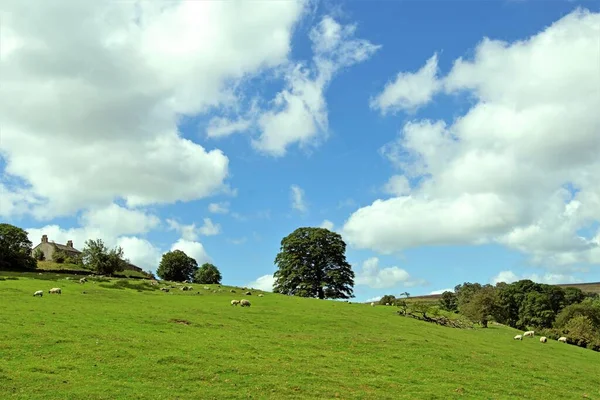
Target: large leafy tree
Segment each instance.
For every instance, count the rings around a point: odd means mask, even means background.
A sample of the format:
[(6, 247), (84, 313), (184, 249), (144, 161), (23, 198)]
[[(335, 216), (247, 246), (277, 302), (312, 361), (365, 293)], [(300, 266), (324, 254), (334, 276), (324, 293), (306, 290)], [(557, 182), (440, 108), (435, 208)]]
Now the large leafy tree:
[(101, 239), (97, 239), (95, 240), (88, 240), (85, 242), (85, 246), (82, 252), (82, 262), (87, 268), (99, 274), (104, 274), (111, 275), (116, 272), (122, 271), (128, 266), (128, 261), (124, 256), (123, 250), (120, 246), (109, 250)]
[(163, 255), (156, 273), (158, 277), (164, 280), (177, 281), (182, 282), (191, 280), (198, 269), (197, 261), (194, 258), (190, 257), (184, 252), (180, 250), (174, 250), (163, 254)]
[(35, 269), (37, 266), (36, 260), (32, 257), (32, 244), (26, 231), (13, 225), (5, 223), (0, 223), (0, 269), (9, 270), (22, 270)]
[(277, 293), (307, 297), (339, 299), (347, 299), (353, 297), (354, 273), (345, 256), (346, 245), (341, 236), (324, 228), (301, 227), (282, 239), (280, 251), (275, 258), (275, 264), (279, 267), (274, 275), (275, 281), (273, 290)]
[(216, 266), (210, 263), (204, 263), (195, 273), (193, 279), (194, 283), (205, 284), (220, 284), (222, 279), (222, 275)]

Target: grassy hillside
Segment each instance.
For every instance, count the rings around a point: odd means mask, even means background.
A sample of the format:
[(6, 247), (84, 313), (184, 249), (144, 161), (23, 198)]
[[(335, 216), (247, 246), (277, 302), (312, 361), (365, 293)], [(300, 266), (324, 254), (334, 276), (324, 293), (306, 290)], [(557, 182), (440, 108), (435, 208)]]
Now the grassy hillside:
[[(80, 272), (91, 274), (91, 272), (80, 265), (65, 263), (57, 263), (50, 261), (37, 261), (37, 271), (43, 272), (60, 271), (61, 273), (71, 271), (75, 273)], [(118, 277), (133, 278), (147, 278), (146, 274), (138, 271), (130, 270), (125, 270), (114, 274)]]
[[(9, 399), (417, 399), (475, 398), (516, 399), (600, 399), (600, 353), (552, 341), (544, 345), (536, 339), (513, 341), (515, 330), (496, 326), (485, 329), (462, 330), (447, 328), (397, 316), (393, 307), (304, 299), (265, 293), (265, 297), (243, 296), (238, 288), (234, 295), (226, 288), (216, 294), (196, 284), (192, 293), (175, 290), (165, 294), (146, 282), (113, 280), (82, 285), (55, 275), (0, 273), (0, 399)], [(246, 308), (230, 306), (230, 299), (250, 299), (253, 306)], [(62, 287), (63, 295), (48, 295), (47, 290), (55, 286)], [(35, 290), (45, 290), (43, 298), (31, 296)]]

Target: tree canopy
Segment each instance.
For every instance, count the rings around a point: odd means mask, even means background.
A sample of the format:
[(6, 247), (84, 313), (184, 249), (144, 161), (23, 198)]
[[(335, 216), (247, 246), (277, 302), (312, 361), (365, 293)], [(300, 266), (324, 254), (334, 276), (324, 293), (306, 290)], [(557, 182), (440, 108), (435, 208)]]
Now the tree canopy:
[(116, 272), (122, 271), (128, 266), (128, 260), (124, 258), (124, 254), (122, 248), (119, 246), (109, 250), (101, 239), (97, 239), (95, 240), (86, 240), (84, 249), (82, 251), (82, 259), (83, 265), (99, 274), (104, 274), (111, 275)]
[(0, 225), (0, 269), (11, 270), (20, 270), (35, 269), (37, 264), (31, 253), (32, 246), (31, 242), (27, 236), (27, 232), (16, 226), (4, 223)]
[(220, 284), (222, 279), (222, 275), (216, 266), (210, 263), (204, 263), (194, 274), (193, 281), (194, 283), (205, 284)]
[(194, 258), (187, 256), (187, 254), (181, 250), (174, 250), (163, 254), (163, 255), (156, 273), (158, 277), (164, 280), (176, 281), (180, 282), (187, 281), (191, 281), (193, 278), (195, 273), (198, 269), (197, 261)]
[(339, 299), (347, 299), (353, 297), (354, 273), (345, 256), (346, 245), (341, 236), (324, 228), (301, 227), (282, 239), (280, 251), (275, 258), (275, 264), (279, 267), (274, 275), (275, 281), (273, 291), (277, 293), (307, 297)]

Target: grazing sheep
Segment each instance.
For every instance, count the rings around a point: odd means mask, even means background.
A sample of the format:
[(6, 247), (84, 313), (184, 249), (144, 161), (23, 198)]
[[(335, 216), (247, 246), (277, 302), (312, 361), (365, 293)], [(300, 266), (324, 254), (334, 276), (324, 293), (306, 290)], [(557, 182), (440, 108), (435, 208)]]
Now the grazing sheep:
[(35, 297), (36, 296), (43, 297), (43, 291), (41, 290), (37, 290), (39, 291), (34, 292), (33, 296)]
[(541, 337), (540, 338), (540, 342), (542, 343), (546, 343), (547, 341), (547, 337), (543, 336)]
[(231, 289), (230, 291), (231, 293), (235, 293), (237, 292), (233, 289)]
[(240, 305), (243, 307), (245, 306), (250, 307), (250, 305), (251, 305), (249, 301), (245, 299), (243, 299), (240, 301)]
[(234, 305), (236, 306), (240, 304), (240, 301), (238, 300), (231, 300), (231, 305), (234, 306)]
[(258, 294), (258, 297), (262, 297), (265, 295), (262, 294)]
[(517, 340), (522, 340), (523, 336), (521, 335), (517, 335), (512, 339)]
[(567, 338), (563, 336), (563, 337), (558, 338), (558, 341), (561, 342), (567, 343)]
[(376, 303), (372, 302), (369, 304), (373, 307), (376, 305), (374, 304)]
[(210, 287), (206, 286), (204, 286), (203, 289), (206, 290), (210, 290)]
[(82, 278), (78, 281), (82, 284), (88, 281), (87, 280), (85, 277)]
[(386, 303), (386, 306), (390, 306), (390, 303)]
[(59, 288), (53, 288), (51, 289), (50, 289), (48, 293), (53, 294), (53, 293), (56, 294), (61, 294), (61, 289)]
[(252, 295), (252, 293), (248, 291), (248, 292), (245, 293), (245, 295)]
[(523, 335), (523, 337), (534, 337), (534, 331), (526, 331)]
[(160, 289), (161, 291), (165, 292), (169, 292), (170, 289), (165, 287), (164, 287)]
[(191, 289), (187, 286), (182, 286), (180, 289), (180, 290), (185, 291), (187, 291)]

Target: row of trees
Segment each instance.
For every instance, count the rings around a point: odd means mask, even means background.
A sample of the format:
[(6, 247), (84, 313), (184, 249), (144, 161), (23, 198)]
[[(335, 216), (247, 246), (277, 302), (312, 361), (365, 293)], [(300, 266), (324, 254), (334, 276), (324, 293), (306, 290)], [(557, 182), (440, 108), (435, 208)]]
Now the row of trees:
[(200, 267), (198, 267), (197, 261), (181, 250), (174, 250), (163, 254), (157, 272), (157, 276), (163, 280), (178, 281), (185, 281), (203, 284), (221, 284), (222, 276), (217, 267), (210, 263), (205, 263)]
[(585, 293), (578, 288), (572, 287), (562, 288), (557, 286), (537, 283), (530, 280), (522, 280), (509, 284), (503, 282), (494, 286), (467, 282), (456, 286), (454, 292), (443, 292), (439, 302), (440, 308), (449, 311), (458, 312), (486, 328), (490, 320), (522, 330), (533, 329), (540, 330), (552, 338), (566, 335), (572, 343), (600, 351), (600, 296), (595, 293)]

